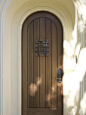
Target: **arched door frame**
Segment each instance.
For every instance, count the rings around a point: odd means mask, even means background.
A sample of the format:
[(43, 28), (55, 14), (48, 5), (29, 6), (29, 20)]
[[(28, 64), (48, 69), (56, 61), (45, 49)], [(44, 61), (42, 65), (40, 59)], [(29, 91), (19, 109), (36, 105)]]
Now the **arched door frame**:
[[(67, 27), (66, 23), (67, 25), (66, 21), (62, 15), (57, 11), (52, 8), (46, 7), (39, 8), (41, 7), (39, 7), (35, 7), (37, 8), (32, 8), (31, 11), (26, 12), (22, 17), (18, 25), (19, 28), (20, 26), (20, 31), (18, 28), (17, 37), (19, 38), (18, 41), (18, 59), (17, 57), (18, 61), (17, 59), (18, 63), (18, 71), (19, 69), (18, 74), (18, 78), (20, 82), (21, 80), (21, 67), (20, 69), (21, 65), (20, 58), (21, 52), (20, 54), (21, 50), (21, 43), (20, 45), (21, 41), (20, 42), (21, 38), (20, 40), (21, 36), (19, 33), (20, 33), (22, 29), (22, 25), (25, 19), (31, 14), (38, 11), (47, 11), (57, 16), (60, 20), (62, 24), (63, 28), (63, 41), (64, 43), (64, 38), (68, 39), (67, 32), (66, 34), (67, 28)], [(21, 87), (20, 88), (21, 84), (19, 81), (18, 88), (18, 105), (17, 106), (19, 107), (18, 111), (18, 115), (21, 115), (21, 110), (20, 112), (21, 108), (21, 97), (20, 99), (21, 93), (20, 89)], [(64, 106), (63, 107), (63, 111), (64, 115), (66, 115), (67, 111), (65, 108), (67, 107), (65, 103), (65, 106)], [(66, 97), (67, 96), (64, 97), (63, 95), (63, 105), (64, 105), (64, 99), (65, 101)], [(63, 62), (64, 64), (64, 60), (63, 58)], [(35, 9), (35, 11), (33, 10)], [(64, 69), (63, 70), (64, 72)], [(63, 84), (64, 86), (64, 83)]]

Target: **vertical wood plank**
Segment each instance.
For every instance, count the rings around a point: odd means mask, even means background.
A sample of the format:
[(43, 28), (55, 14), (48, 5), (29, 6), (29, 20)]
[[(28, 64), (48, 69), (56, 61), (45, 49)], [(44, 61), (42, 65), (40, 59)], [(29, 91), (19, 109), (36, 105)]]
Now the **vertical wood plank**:
[(50, 98), (51, 94), (50, 90), (51, 86), (51, 21), (48, 19), (46, 19), (46, 39), (48, 40), (49, 46), (49, 56), (46, 56), (46, 107), (51, 107), (51, 99)]
[(33, 80), (33, 22), (31, 22), (28, 28), (28, 91), (29, 89), (28, 98), (28, 107), (33, 107), (33, 99), (34, 93)]
[(59, 29), (58, 36), (58, 67), (62, 67), (63, 55), (63, 41), (62, 37), (63, 39), (62, 29), (59, 25), (58, 31)]
[(39, 37), (39, 19), (35, 19), (34, 22), (34, 83), (36, 84), (37, 92), (35, 93), (34, 100), (34, 107), (39, 107), (39, 87), (37, 83), (39, 80), (39, 56), (36, 56), (35, 51), (35, 44), (37, 39), (38, 41)]
[(23, 114), (27, 115), (27, 21), (24, 25), (23, 29), (22, 42), (22, 83), (23, 87), (22, 92), (23, 93), (22, 98), (23, 99), (22, 104), (23, 109), (22, 114), (25, 115)]
[(57, 59), (58, 61), (57, 54), (57, 30), (56, 26), (52, 21), (52, 98), (53, 96), (52, 101), (52, 107), (57, 107), (57, 79), (56, 81), (57, 75)]
[[(40, 77), (42, 80), (40, 87), (40, 107), (45, 107), (45, 56), (41, 57), (43, 56), (40, 56), (40, 61), (39, 59), (40, 67)], [(44, 41), (45, 39), (45, 18), (40, 18), (40, 40)]]

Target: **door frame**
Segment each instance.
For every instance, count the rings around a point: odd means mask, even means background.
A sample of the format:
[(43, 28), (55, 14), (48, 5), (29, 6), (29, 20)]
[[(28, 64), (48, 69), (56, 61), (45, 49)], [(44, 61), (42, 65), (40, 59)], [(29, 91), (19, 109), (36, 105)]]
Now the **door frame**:
[[(64, 30), (65, 32), (67, 28), (66, 27), (65, 29), (66, 25), (64, 18), (60, 15), (57, 13), (60, 13), (55, 11), (51, 8), (48, 8), (52, 10), (51, 11), (49, 10), (45, 10), (45, 8), (44, 6), (44, 10), (39, 9), (41, 10), (37, 10), (34, 12), (34, 11), (29, 13), (29, 15), (27, 15), (27, 17), (26, 17), (25, 18), (23, 21), (22, 25), (21, 24), (21, 29), (22, 31), (22, 26), (25, 20), (26, 18), (29, 17), (30, 15), (34, 13), (40, 11), (44, 11), (49, 12), (57, 17), (60, 21), (62, 25), (63, 31), (63, 43), (64, 41), (64, 36), (65, 38), (69, 38), (68, 37), (65, 33)], [(66, 115), (67, 112), (65, 108), (66, 108), (66, 104), (64, 107), (64, 96), (63, 97), (63, 115)], [(22, 104), (22, 92), (21, 94), (21, 106)], [(63, 57), (64, 55), (64, 47), (63, 49)], [(21, 107), (21, 113), (22, 111), (22, 105)], [(64, 62), (64, 57), (63, 59), (63, 64)], [(22, 83), (22, 79), (21, 78), (21, 83)], [(21, 90), (22, 88), (22, 84), (21, 85)], [(64, 91), (63, 90), (63, 95), (64, 95)], [(63, 70), (64, 72), (64, 68), (63, 66)], [(22, 113), (20, 114), (22, 115)], [(59, 15), (59, 16), (58, 17), (58, 15)], [(65, 37), (65, 36), (66, 36), (67, 37)], [(21, 36), (21, 38), (22, 38), (22, 37)], [(20, 44), (19, 43), (19, 45), (20, 45)], [(22, 73), (22, 72), (21, 71), (21, 73)], [(65, 75), (65, 72), (64, 73)], [(22, 75), (21, 74), (21, 76), (22, 76)], [(63, 84), (64, 86), (64, 83)], [(19, 92), (20, 92), (20, 91), (19, 90)]]

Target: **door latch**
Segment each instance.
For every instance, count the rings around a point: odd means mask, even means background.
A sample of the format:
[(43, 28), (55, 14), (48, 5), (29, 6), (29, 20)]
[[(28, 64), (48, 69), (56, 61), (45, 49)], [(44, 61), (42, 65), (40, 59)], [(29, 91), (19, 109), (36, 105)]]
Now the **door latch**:
[(61, 83), (62, 79), (62, 69), (60, 67), (58, 70), (57, 78), (56, 78), (59, 83)]

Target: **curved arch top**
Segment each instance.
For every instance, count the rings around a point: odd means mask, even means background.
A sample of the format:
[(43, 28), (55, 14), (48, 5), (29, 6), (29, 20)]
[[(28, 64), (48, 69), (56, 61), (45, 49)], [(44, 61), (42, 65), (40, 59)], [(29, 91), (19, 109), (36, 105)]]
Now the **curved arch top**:
[[(24, 20), (23, 25), (27, 19), (29, 22), (28, 22), (28, 25), (31, 21), (33, 21), (34, 19), (36, 19), (36, 18), (40, 18), (40, 15), (42, 17), (48, 18), (52, 20), (54, 19), (57, 25), (57, 23), (60, 24), (62, 26), (62, 24), (60, 20), (59, 17), (56, 16), (56, 15), (54, 15), (54, 14), (48, 11), (38, 11), (31, 14)], [(29, 17), (29, 20), (28, 20)], [(39, 14), (37, 15), (37, 14)], [(35, 15), (36, 15), (36, 16)], [(34, 18), (35, 17), (35, 18)]]

